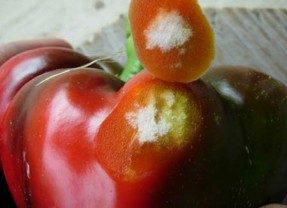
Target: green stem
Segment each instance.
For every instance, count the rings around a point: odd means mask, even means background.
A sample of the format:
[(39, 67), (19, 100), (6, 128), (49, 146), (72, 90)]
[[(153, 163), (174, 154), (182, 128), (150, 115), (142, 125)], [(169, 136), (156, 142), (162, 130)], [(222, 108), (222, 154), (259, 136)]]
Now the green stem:
[(131, 34), (131, 31), (130, 26), (128, 21), (127, 20), (126, 27), (126, 36), (127, 40), (126, 42), (127, 58), (127, 62), (122, 72), (119, 76), (119, 77), (122, 81), (126, 82), (142, 70), (143, 68), (140, 62), (137, 57), (136, 51), (134, 45), (133, 38)]

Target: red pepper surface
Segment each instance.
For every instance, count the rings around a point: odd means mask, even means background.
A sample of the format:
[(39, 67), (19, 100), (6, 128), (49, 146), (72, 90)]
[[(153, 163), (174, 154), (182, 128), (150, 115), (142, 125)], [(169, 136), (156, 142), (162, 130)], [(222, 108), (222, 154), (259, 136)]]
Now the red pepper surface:
[(12, 99), (20, 88), (26, 83), (33, 78), (45, 72), (61, 68), (76, 67), (86, 64), (91, 60), (85, 56), (78, 53), (70, 49), (63, 48), (57, 47), (45, 47), (27, 51), (20, 54), (12, 58), (8, 61), (3, 64), (0, 68), (0, 81), (1, 79), (0, 88), (0, 118), (2, 118), (6, 111), (7, 107)]
[[(199, 80), (189, 85), (160, 81), (144, 71), (123, 87), (123, 83), (114, 77), (96, 69), (71, 69), (50, 72), (36, 78), (23, 87), (10, 104), (2, 126), (4, 143), (2, 161), (7, 180), (18, 207), (107, 207), (116, 208), (139, 207), (170, 207), (174, 203), (180, 206), (182, 197), (190, 203), (190, 196), (197, 193), (197, 203), (216, 203), (221, 191), (227, 191), (229, 178), (237, 169), (229, 159), (222, 159), (218, 152), (230, 145), (234, 147), (233, 156), (237, 157), (236, 151), (237, 141), (228, 140), (231, 132), (225, 130), (230, 121), (215, 91)], [(211, 176), (217, 176), (222, 169), (224, 165), (226, 175), (221, 175), (215, 180), (200, 180), (199, 176), (205, 179)], [(179, 197), (171, 192), (183, 188), (189, 195), (183, 195)], [(182, 175), (191, 177), (189, 182), (184, 185)], [(214, 167), (214, 163), (220, 160), (221, 165)], [(212, 194), (204, 195), (208, 189)], [(170, 185), (174, 189), (164, 189)], [(216, 190), (219, 185), (222, 190)]]
[[(0, 119), (1, 122), (9, 103), (16, 93), (23, 85), (34, 77), (46, 71), (60, 67), (74, 66), (77, 55), (80, 63), (87, 63), (88, 58), (85, 57), (72, 51), (71, 46), (66, 41), (58, 39), (48, 39), (46, 40), (42, 40), (20, 41), (7, 44), (0, 46)], [(61, 60), (66, 52), (68, 57)], [(82, 62), (84, 58), (86, 62)]]
[(61, 39), (39, 39), (37, 40), (33, 40), (19, 41), (6, 44), (0, 46), (0, 66), (14, 56), (25, 51), (43, 47), (59, 47), (68, 48), (72, 49), (72, 46), (67, 42)]
[[(90, 62), (89, 58), (70, 49), (58, 47), (45, 47), (26, 51), (10, 59), (6, 62), (0, 67), (0, 122), (1, 122), (9, 104), (12, 99), (22, 86), (29, 81), (40, 74), (60, 68), (77, 67), (81, 66)], [(0, 127), (0, 135), (2, 135), (2, 130)], [(1, 136), (0, 138), (0, 147), (1, 145)]]
[[(58, 39), (43, 39), (39, 40), (20, 41), (6, 44), (0, 46), (0, 123), (2, 119), (9, 103), (19, 89), (28, 81), (40, 73), (51, 70), (55, 68), (67, 66), (74, 67), (76, 63), (76, 56), (78, 55), (78, 64), (83, 63), (84, 55), (77, 54), (72, 55), (71, 48), (73, 47), (65, 41)], [(6, 188), (6, 183), (2, 174), (2, 170), (0, 170), (1, 178), (0, 184), (1, 188), (0, 195), (0, 207), (8, 207), (13, 206), (13, 202), (11, 202), (8, 192)], [(63, 59), (63, 63), (60, 63), (64, 53), (67, 53), (70, 58)], [(0, 148), (1, 146), (1, 135), (0, 137)], [(1, 161), (0, 163), (0, 169), (2, 169)], [(85, 58), (86, 62), (87, 63), (88, 58)], [(47, 50), (42, 49), (47, 47)], [(0, 149), (0, 156), (1, 154), (1, 147)]]

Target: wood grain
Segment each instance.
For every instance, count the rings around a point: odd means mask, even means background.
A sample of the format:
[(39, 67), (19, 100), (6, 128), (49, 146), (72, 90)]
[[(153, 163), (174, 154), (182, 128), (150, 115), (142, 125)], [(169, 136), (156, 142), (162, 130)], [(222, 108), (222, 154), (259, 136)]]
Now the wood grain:
[[(281, 9), (256, 9), (252, 10), (246, 9), (206, 9), (205, 12), (214, 28), (216, 39), (217, 54), (213, 66), (226, 65), (241, 65), (259, 69), (280, 80), (287, 83), (287, 10)], [(93, 40), (86, 42), (78, 49), (91, 56), (106, 56), (111, 57), (123, 64), (125, 63), (125, 56), (124, 52), (125, 48), (124, 19), (123, 17), (119, 21), (112, 25), (103, 29), (101, 33), (97, 34)]]
[(214, 27), (216, 35), (216, 42), (217, 54), (214, 65), (230, 64), (233, 65), (243, 65), (258, 68), (271, 75), (287, 83), (287, 68), (286, 64), (287, 54), (287, 10), (262, 10), (230, 9), (225, 9), (221, 10), (207, 10), (208, 16)]

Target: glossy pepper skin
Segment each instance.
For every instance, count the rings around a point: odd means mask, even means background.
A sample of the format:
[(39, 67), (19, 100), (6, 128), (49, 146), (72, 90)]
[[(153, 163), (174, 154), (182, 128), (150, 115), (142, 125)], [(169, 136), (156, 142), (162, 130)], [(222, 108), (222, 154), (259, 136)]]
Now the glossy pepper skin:
[[(54, 58), (56, 58), (57, 51), (63, 51), (67, 50), (71, 51), (72, 46), (65, 41), (60, 39), (41, 39), (37, 40), (21, 41), (0, 45), (0, 84), (1, 88), (0, 93), (0, 123), (6, 110), (9, 103), (18, 90), (29, 80), (33, 78), (33, 76), (38, 75), (40, 71), (45, 72), (45, 70), (50, 70), (57, 65), (47, 67), (45, 64), (45, 60), (51, 59), (51, 52), (54, 48)], [(0, 185), (1, 189), (0, 194), (0, 207), (14, 207), (13, 202), (6, 187), (6, 183), (2, 171), (2, 166), (0, 161)], [(40, 51), (37, 50), (39, 48), (48, 48), (45, 55), (42, 53), (42, 59), (38, 56), (37, 58), (36, 54)], [(76, 63), (70, 57), (71, 64)], [(32, 64), (32, 59), (34, 60), (35, 65)], [(0, 137), (0, 148), (1, 146), (1, 135)], [(83, 55), (79, 55), (82, 59), (83, 59)], [(17, 59), (12, 57), (17, 56)], [(26, 70), (28, 66), (30, 69)], [(1, 154), (1, 147), (0, 149), (0, 156)], [(47, 60), (47, 65), (49, 62)], [(35, 50), (34, 52), (31, 51)]]
[(286, 161), (287, 153), (287, 88), (284, 84), (269, 76), (253, 69), (241, 67), (220, 67), (209, 72), (203, 79), (213, 86), (227, 105), (233, 112), (240, 125), (244, 140), (245, 157), (243, 159), (245, 166), (238, 173), (241, 179), (240, 193), (234, 202), (240, 207), (257, 207), (265, 205), (269, 203), (281, 203), (286, 196), (287, 188), (286, 176), (287, 174), (287, 165)]
[(90, 59), (72, 50), (70, 45), (66, 41), (55, 39), (47, 40), (20, 41), (0, 46), (0, 95), (0, 121), (1, 121), (10, 102), (19, 89), (27, 82), (37, 76), (48, 71), (59, 68), (74, 67), (80, 66), (89, 62)]
[[(72, 76), (68, 76), (63, 72), (53, 72), (43, 75), (32, 82), (24, 88), (24, 92), (20, 93), (8, 113), (7, 119), (11, 119), (11, 116), (17, 116), (12, 125), (5, 122), (10, 130), (6, 131), (4, 137), (5, 146), (2, 159), (5, 173), (8, 183), (15, 199), (18, 207), (28, 207), (32, 205), (35, 207), (48, 207), (52, 204), (62, 207), (76, 207), (81, 204), (85, 205), (84, 201), (80, 200), (83, 197), (89, 197), (91, 204), (96, 195), (93, 191), (89, 193), (90, 189), (95, 186), (101, 189), (101, 184), (104, 184), (103, 191), (109, 188), (105, 186), (105, 175), (95, 161), (90, 161), (94, 154), (90, 151), (93, 149), (92, 141), (94, 135), (90, 135), (97, 127), (97, 116), (104, 116), (106, 112), (102, 112), (101, 105), (112, 103), (108, 92), (112, 90), (113, 86), (107, 86), (105, 75), (99, 76), (93, 76), (94, 68), (79, 75)], [(29, 138), (27, 141), (24, 135), (18, 135), (25, 132), (25, 120), (30, 118), (28, 134)], [(89, 169), (103, 176), (99, 178), (90, 176)], [(115, 89), (122, 82), (115, 82)], [(33, 162), (29, 160), (31, 157), (35, 160), (41, 160)], [(81, 191), (81, 183), (86, 189)], [(79, 82), (84, 79), (86, 81), (82, 84)], [(26, 117), (29, 110), (32, 114)], [(39, 105), (31, 105), (31, 101)], [(31, 192), (34, 197), (28, 197)], [(27, 145), (34, 150), (31, 152)], [(89, 129), (89, 122), (91, 122), (91, 129)], [(44, 89), (48, 85), (50, 89)], [(81, 108), (82, 104), (86, 107)]]
[[(73, 68), (82, 66), (91, 62), (89, 58), (68, 48), (60, 47), (40, 47), (36, 49), (32, 49), (21, 53), (11, 58), (3, 64), (0, 68), (0, 122), (2, 122), (5, 113), (11, 101), (19, 90), (28, 82), (32, 79), (41, 74), (61, 68)], [(107, 71), (119, 70), (119, 67), (113, 63), (105, 63), (100, 61), (96, 63), (90, 64), (91, 67), (98, 68), (102, 68)], [(3, 182), (1, 182), (1, 189), (3, 192), (0, 202), (1, 206), (5, 206), (1, 204), (4, 199), (4, 191), (8, 196), (8, 191), (6, 191), (6, 185), (3, 178)], [(51, 40), (47, 42), (43, 41), (41, 46), (43, 46), (48, 43), (51, 44)], [(28, 46), (24, 47), (24, 43), (20, 43), (22, 47), (27, 48), (31, 43), (27, 42)], [(0, 138), (0, 147), (2, 144), (2, 135)], [(0, 135), (4, 134), (3, 133), (2, 129), (0, 129)], [(35, 47), (35, 42), (31, 45)], [(62, 46), (60, 41), (59, 46)], [(2, 166), (0, 161), (0, 168)], [(5, 57), (8, 57), (7, 53)], [(2, 151), (0, 150), (0, 156)], [(2, 175), (2, 169), (1, 172)]]
[(81, 66), (90, 62), (91, 60), (85, 56), (74, 51), (73, 50), (59, 47), (45, 47), (41, 48), (30, 50), (13, 57), (3, 64), (0, 68), (0, 118), (3, 117), (10, 102), (17, 92), (23, 85), (35, 77), (46, 72), (57, 69), (62, 68), (77, 67)]
[[(140, 207), (202, 207), (208, 207), (212, 201), (217, 208), (226, 202), (216, 200), (222, 196), (221, 192), (226, 192), (235, 187), (229, 187), (227, 181), (236, 179), (236, 174), (239, 167), (233, 163), (234, 158), (241, 158), (241, 153), (237, 146), (242, 145), (240, 139), (232, 140), (237, 134), (236, 127), (231, 128), (232, 119), (225, 110), (224, 106), (213, 89), (200, 81), (188, 85), (164, 82), (156, 79), (146, 72), (139, 74), (123, 87), (123, 83), (115, 78), (103, 72), (91, 69), (64, 70), (47, 73), (38, 77), (21, 89), (10, 105), (3, 124), (4, 134), (4, 144), (2, 160), (6, 177), (18, 207), (109, 207), (113, 208)], [(163, 105), (157, 110), (165, 115), (163, 110), (171, 104), (158, 97), (167, 93), (173, 93), (182, 104), (173, 106), (177, 109), (186, 108), (189, 116), (182, 123), (188, 127), (179, 135), (174, 131), (157, 141), (140, 144), (137, 131), (127, 123), (126, 113), (132, 110), (138, 111), (138, 106), (145, 106), (148, 97), (155, 95), (157, 103)], [(183, 189), (183, 195), (173, 193)], [(112, 161), (113, 153), (118, 156)], [(172, 121), (179, 121), (172, 117)]]
[(72, 46), (67, 42), (61, 39), (38, 39), (36, 40), (30, 40), (18, 41), (9, 43), (2, 45), (0, 45), (0, 66), (14, 56), (25, 51), (44, 47), (59, 47), (72, 49)]
[[(0, 62), (3, 63), (0, 67), (0, 122), (2, 122), (5, 113), (11, 101), (17, 92), (28, 82), (32, 79), (41, 74), (61, 68), (73, 68), (85, 65), (91, 62), (91, 59), (71, 49), (71, 47), (66, 41), (55, 39), (49, 39), (43, 40), (20, 41), (0, 46)], [(100, 61), (89, 64), (92, 67), (102, 69), (111, 73), (120, 70), (119, 66), (113, 62), (105, 62)], [(0, 183), (1, 184), (0, 203), (1, 207), (8, 205), (13, 206), (9, 199), (4, 176), (0, 175), (3, 179)], [(2, 136), (0, 136), (0, 148), (2, 144)], [(0, 161), (1, 175), (2, 173), (2, 165)], [(0, 135), (2, 135), (2, 131), (0, 128)], [(0, 156), (2, 151), (0, 150)]]
[[(4, 63), (0, 68), (0, 122), (2, 122), (3, 118), (8, 106), (15, 95), (19, 90), (25, 84), (30, 80), (39, 75), (46, 72), (54, 70), (60, 68), (77, 67), (81, 66), (90, 62), (91, 60), (85, 56), (74, 51), (73, 50), (61, 47), (41, 47), (43, 48), (34, 49), (21, 53), (13, 57)], [(1, 154), (1, 140), (2, 130), (0, 127), (0, 156)], [(1, 168), (1, 162), (0, 165)]]

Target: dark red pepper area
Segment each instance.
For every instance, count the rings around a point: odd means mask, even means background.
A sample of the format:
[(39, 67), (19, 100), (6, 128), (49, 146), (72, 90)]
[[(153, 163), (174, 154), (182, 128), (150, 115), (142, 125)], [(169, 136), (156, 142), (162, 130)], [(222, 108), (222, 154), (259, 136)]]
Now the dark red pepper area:
[(0, 207), (7, 208), (12, 208), (16, 207), (15, 203), (11, 195), (11, 194), (8, 189), (8, 184), (7, 186), (6, 180), (3, 174), (0, 174), (0, 197), (1, 195), (0, 203)]

